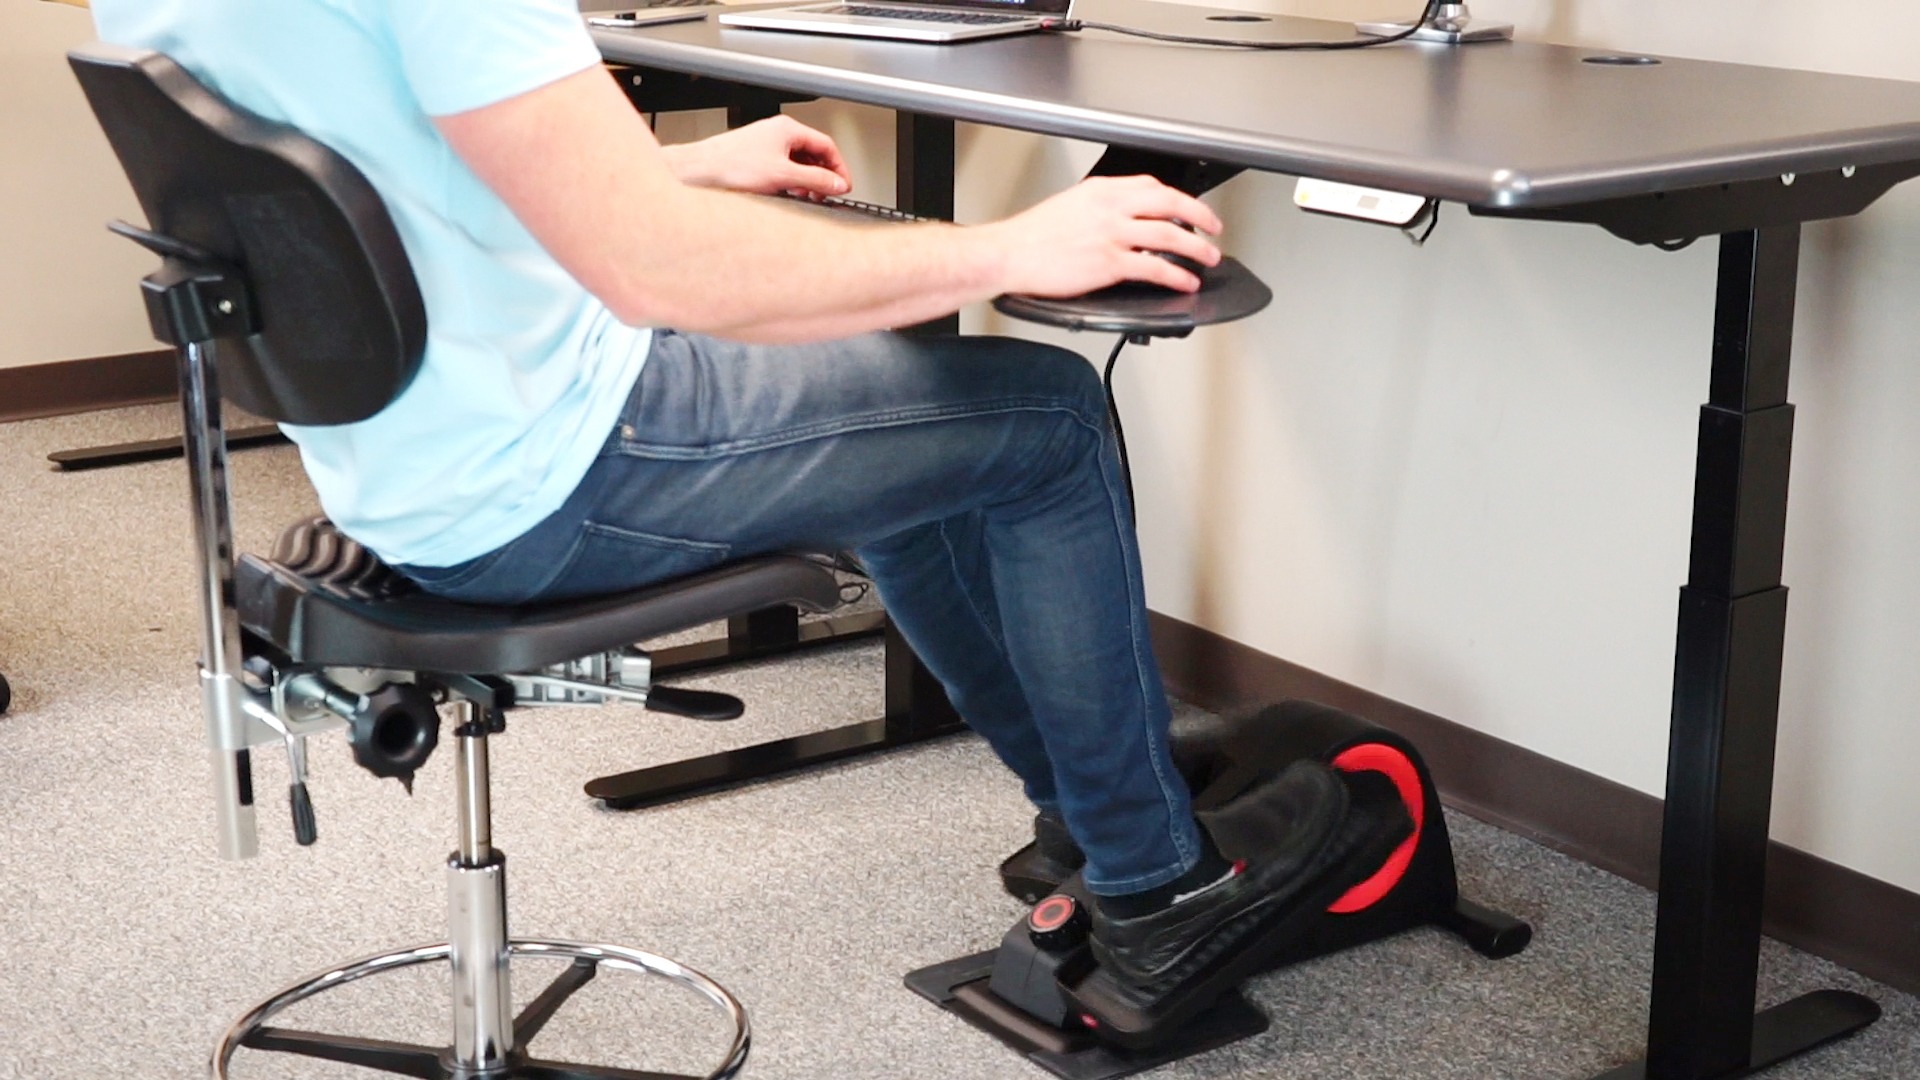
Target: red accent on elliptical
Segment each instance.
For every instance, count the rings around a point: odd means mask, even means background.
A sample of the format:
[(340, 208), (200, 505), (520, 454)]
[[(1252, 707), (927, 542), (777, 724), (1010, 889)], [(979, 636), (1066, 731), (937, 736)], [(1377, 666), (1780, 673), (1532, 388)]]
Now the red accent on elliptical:
[(1350, 890), (1327, 909), (1332, 914), (1350, 914), (1372, 907), (1391, 893), (1405, 877), (1418, 846), (1424, 826), (1426, 799), (1418, 770), (1406, 755), (1393, 747), (1378, 743), (1361, 743), (1340, 753), (1331, 763), (1337, 769), (1348, 772), (1374, 771), (1384, 774), (1392, 781), (1408, 811), (1414, 826), (1412, 834), (1397, 848), (1376, 873)]

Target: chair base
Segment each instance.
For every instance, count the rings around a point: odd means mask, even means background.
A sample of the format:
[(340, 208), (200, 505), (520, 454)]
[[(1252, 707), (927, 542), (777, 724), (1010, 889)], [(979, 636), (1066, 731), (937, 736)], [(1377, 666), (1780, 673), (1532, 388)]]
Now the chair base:
[[(505, 1067), (478, 1072), (455, 1065), (451, 1048), (319, 1033), (269, 1026), (269, 1021), (293, 1004), (366, 977), (421, 964), (450, 962), (450, 945), (437, 943), (372, 956), (319, 973), (257, 1005), (228, 1029), (217, 1045), (209, 1068), (212, 1080), (228, 1080), (230, 1063), (240, 1048), (295, 1054), (423, 1080), (729, 1080), (744, 1068), (750, 1042), (743, 1005), (718, 983), (669, 959), (620, 946), (516, 938), (509, 943), (509, 956), (567, 959), (573, 962), (513, 1019), (515, 1053)], [(700, 1076), (545, 1060), (526, 1053), (526, 1047), (573, 994), (589, 983), (602, 967), (664, 977), (701, 994), (727, 1013), (734, 1025), (733, 1041), (719, 1067)]]

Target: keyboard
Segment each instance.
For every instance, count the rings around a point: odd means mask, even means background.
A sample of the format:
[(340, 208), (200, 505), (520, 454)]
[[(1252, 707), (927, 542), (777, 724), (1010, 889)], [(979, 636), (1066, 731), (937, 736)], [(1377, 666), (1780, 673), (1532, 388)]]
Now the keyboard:
[(937, 220), (922, 217), (893, 208), (855, 200), (840, 198), (829, 198), (821, 200), (791, 196), (777, 196), (787, 201), (818, 210), (832, 211), (868, 220), (901, 223), (911, 223)]
[(840, 198), (829, 198), (822, 200), (821, 205), (882, 220), (911, 223), (932, 220), (894, 208), (855, 200)]
[(815, 9), (821, 14), (860, 16), (948, 24), (977, 25), (1005, 25), (1029, 21), (1030, 16), (1013, 17), (997, 14), (918, 9), (914, 8), (852, 4), (842, 4), (832, 7)]

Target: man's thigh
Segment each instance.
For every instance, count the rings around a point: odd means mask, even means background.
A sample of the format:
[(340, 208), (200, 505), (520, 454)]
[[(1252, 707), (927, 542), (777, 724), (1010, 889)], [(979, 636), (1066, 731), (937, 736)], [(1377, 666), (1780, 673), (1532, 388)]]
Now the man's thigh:
[(1022, 497), (1046, 476), (1076, 465), (1106, 432), (1105, 402), (1098, 378), (1083, 358), (1065, 350), (1015, 339), (870, 335), (841, 342), (789, 347), (753, 346), (669, 333), (655, 346), (606, 454), (590, 476), (585, 529), (555, 586), (570, 591), (640, 572), (652, 579), (768, 550), (854, 548), (901, 530)]
[(622, 418), (621, 451), (632, 456), (683, 459), (715, 458), (767, 449), (849, 431), (1022, 409), (1072, 409), (1097, 415), (1105, 411), (1098, 384), (1084, 358), (1064, 349), (1014, 338), (876, 333), (837, 341), (800, 345), (753, 345), (676, 332), (661, 332)]

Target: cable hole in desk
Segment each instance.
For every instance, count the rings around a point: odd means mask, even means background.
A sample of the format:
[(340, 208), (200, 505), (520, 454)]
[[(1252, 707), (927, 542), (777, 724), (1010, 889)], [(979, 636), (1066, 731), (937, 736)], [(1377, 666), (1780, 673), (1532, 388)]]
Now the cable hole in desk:
[(1653, 57), (1637, 55), (1602, 55), (1585, 57), (1581, 62), (1598, 65), (1634, 67), (1659, 65), (1662, 61)]
[(1217, 15), (1205, 17), (1209, 21), (1240, 23), (1252, 23), (1273, 21), (1270, 17), (1247, 14), (1235, 14), (1233, 15)]

